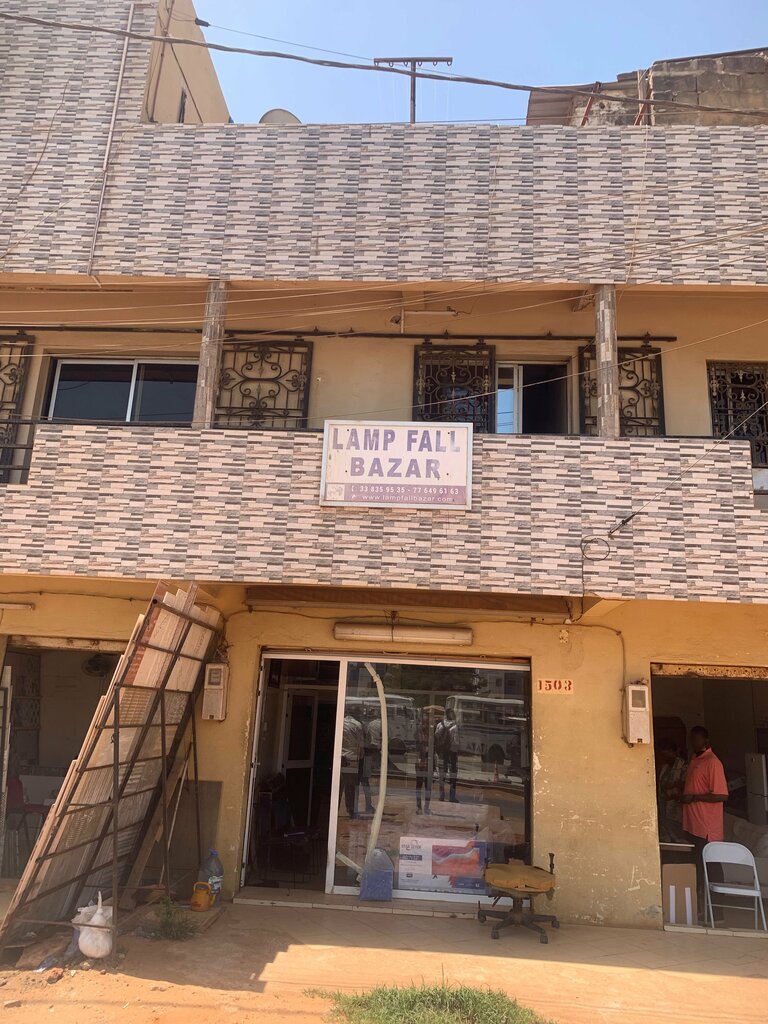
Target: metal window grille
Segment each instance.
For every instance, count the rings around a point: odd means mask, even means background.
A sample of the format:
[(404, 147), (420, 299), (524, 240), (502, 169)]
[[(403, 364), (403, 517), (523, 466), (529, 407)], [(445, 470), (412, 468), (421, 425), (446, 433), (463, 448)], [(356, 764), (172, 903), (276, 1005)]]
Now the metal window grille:
[(297, 340), (289, 343), (266, 341), (241, 341), (225, 343), (223, 351), (214, 422), (220, 427), (252, 429), (307, 429), (309, 386), (313, 346), (311, 342)]
[(493, 432), (495, 428), (495, 348), (480, 341), (475, 346), (433, 344), (428, 340), (415, 349), (413, 416), (416, 421), (471, 422), (478, 432)]
[[(619, 348), (620, 431), (622, 436), (635, 437), (659, 437), (665, 434), (662, 372), (660, 351), (647, 344), (639, 348)], [(580, 387), (581, 433), (596, 436), (598, 432), (597, 404), (598, 397), (597, 362), (594, 344), (580, 349)]]
[(731, 436), (735, 439), (750, 440), (753, 467), (768, 467), (768, 369), (768, 363), (730, 362), (710, 362), (707, 367), (713, 432), (713, 437)]
[(20, 332), (18, 334), (7, 336), (0, 335), (0, 483), (8, 483), (18, 476), (17, 469), (22, 471), (27, 467), (29, 451), (26, 446), (20, 443), (19, 436), (21, 421), (20, 415), (24, 392), (28, 357), (32, 350), (33, 338)]

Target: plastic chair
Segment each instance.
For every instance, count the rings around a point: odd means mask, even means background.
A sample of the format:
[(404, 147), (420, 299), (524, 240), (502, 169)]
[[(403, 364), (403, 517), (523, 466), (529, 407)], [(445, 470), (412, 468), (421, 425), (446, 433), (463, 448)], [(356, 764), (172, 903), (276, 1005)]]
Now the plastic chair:
[[(705, 881), (705, 894), (706, 908), (710, 925), (714, 930), (713, 906), (734, 909), (745, 909), (741, 905), (713, 903), (711, 894), (752, 898), (754, 902), (755, 931), (758, 929), (758, 907), (761, 916), (763, 930), (768, 931), (760, 886), (754, 856), (748, 848), (740, 844), (725, 842), (711, 842), (704, 847), (702, 855)], [(724, 871), (724, 882), (709, 882), (707, 865), (715, 862), (724, 866), (730, 865), (745, 869), (744, 875), (751, 873), (751, 882), (727, 879)]]

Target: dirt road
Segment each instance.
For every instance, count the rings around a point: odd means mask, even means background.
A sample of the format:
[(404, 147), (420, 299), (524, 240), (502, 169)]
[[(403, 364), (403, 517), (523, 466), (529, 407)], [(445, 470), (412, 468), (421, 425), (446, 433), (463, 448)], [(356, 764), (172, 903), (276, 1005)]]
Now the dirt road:
[(558, 1024), (676, 1024), (682, 1017), (703, 1024), (764, 1024), (768, 993), (768, 939), (715, 936), (564, 925), (546, 947), (527, 934), (511, 934), (495, 943), (477, 921), (374, 913), (281, 907), (229, 906), (209, 930), (187, 942), (166, 942), (126, 935), (119, 946), (126, 955), (117, 968), (68, 971), (53, 985), (43, 973), (15, 972), (0, 974), (0, 1018), (4, 1024), (38, 1024), (46, 1020), (71, 1024), (321, 1024), (329, 1002), (307, 995), (307, 988), (358, 990), (383, 982), (462, 982), (501, 988)]

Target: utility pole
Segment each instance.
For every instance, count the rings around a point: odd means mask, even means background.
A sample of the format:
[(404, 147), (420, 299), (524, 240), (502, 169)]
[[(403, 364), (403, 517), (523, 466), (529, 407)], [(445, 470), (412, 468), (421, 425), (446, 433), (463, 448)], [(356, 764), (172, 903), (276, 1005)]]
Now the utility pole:
[(416, 124), (416, 93), (417, 69), (425, 64), (430, 63), (435, 67), (439, 64), (445, 64), (451, 66), (453, 61), (453, 57), (418, 57), (394, 58), (389, 57), (385, 58), (375, 58), (373, 62), (375, 66), (386, 65), (393, 67), (398, 64), (410, 68), (410, 124)]

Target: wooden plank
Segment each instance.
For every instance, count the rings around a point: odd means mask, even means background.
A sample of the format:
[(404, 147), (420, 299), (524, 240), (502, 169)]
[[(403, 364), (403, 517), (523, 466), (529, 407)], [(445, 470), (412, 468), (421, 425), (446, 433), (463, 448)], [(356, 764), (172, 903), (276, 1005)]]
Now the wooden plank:
[(405, 607), (425, 609), (478, 610), (515, 612), (525, 616), (532, 616), (550, 614), (568, 616), (568, 607), (563, 597), (419, 590), (397, 589), (383, 589), (376, 587), (345, 587), (301, 585), (264, 584), (246, 587), (246, 603), (256, 605), (283, 603), (313, 605), (331, 605), (390, 609)]
[(8, 643), (10, 647), (19, 648), (66, 651), (79, 651), (93, 653), (97, 652), (122, 654), (126, 647), (126, 642), (122, 640), (102, 640), (82, 638), (35, 636), (20, 635), (15, 634), (8, 637)]
[[(154, 847), (161, 837), (162, 821), (162, 805), (158, 803), (148, 827), (141, 845), (136, 854), (133, 867), (127, 880), (125, 890), (120, 902), (120, 906), (129, 908), (133, 906), (135, 894), (140, 886), (145, 868)], [(173, 792), (179, 784), (187, 762), (178, 755), (168, 777), (167, 788), (169, 793)], [(182, 745), (178, 750), (181, 754)]]
[[(118, 780), (121, 795), (118, 807), (117, 862), (123, 867), (131, 862), (162, 778), (162, 763), (157, 757), (161, 745), (151, 693), (173, 681), (178, 690), (167, 693), (170, 713), (166, 729), (168, 749), (172, 749), (203, 662), (210, 653), (220, 617), (216, 610), (195, 605), (195, 585), (172, 592), (163, 584), (157, 590), (146, 614), (140, 618), (105, 695), (100, 700), (77, 759), (72, 763), (14, 895), (0, 931), (0, 940), (7, 943), (24, 930), (24, 919), (55, 920), (70, 917), (79, 899), (96, 886), (112, 887), (113, 834), (109, 827), (113, 794), (113, 719), (116, 695), (128, 725), (120, 730)], [(166, 651), (141, 646), (145, 639)], [(178, 657), (181, 650), (201, 660)]]

